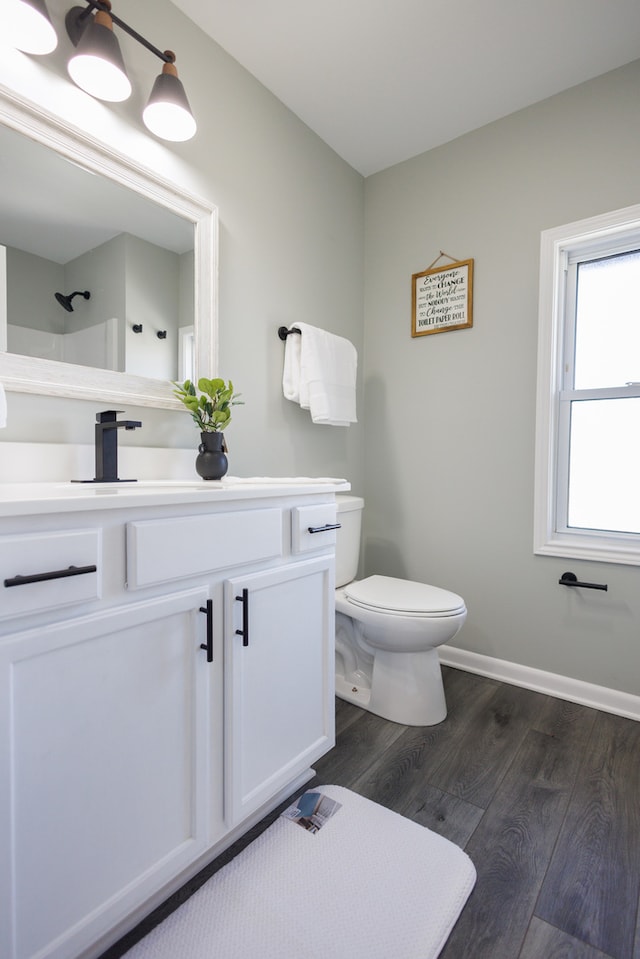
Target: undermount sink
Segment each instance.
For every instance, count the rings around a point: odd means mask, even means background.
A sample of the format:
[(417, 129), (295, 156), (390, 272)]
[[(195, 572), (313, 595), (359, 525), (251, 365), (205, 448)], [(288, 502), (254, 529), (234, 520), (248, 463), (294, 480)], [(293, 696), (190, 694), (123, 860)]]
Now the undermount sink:
[(110, 495), (134, 494), (137, 492), (192, 491), (210, 492), (214, 490), (225, 490), (241, 487), (308, 486), (328, 483), (337, 484), (345, 484), (344, 480), (325, 478), (295, 477), (243, 477), (227, 476), (219, 480), (172, 480), (164, 479), (109, 482), (77, 481), (24, 484), (14, 484), (0, 485), (0, 498), (3, 490), (14, 485), (20, 490), (23, 497), (30, 494), (35, 498), (55, 496)]
[(139, 481), (122, 481), (113, 483), (87, 482), (54, 482), (12, 483), (0, 484), (0, 501), (19, 501), (30, 500), (35, 502), (47, 500), (64, 500), (150, 495), (154, 493), (207, 492), (223, 488), (219, 481), (203, 481), (141, 480)]
[(104, 493), (129, 493), (138, 491), (161, 490), (166, 489), (175, 490), (208, 489), (221, 487), (220, 481), (209, 481), (197, 480), (193, 481), (181, 480), (123, 480), (116, 482), (74, 481), (63, 483), (42, 484), (55, 490), (59, 489), (65, 493), (85, 492)]
[(310, 487), (317, 487), (317, 491), (344, 491), (350, 488), (348, 483), (343, 479), (300, 477), (241, 477), (227, 476), (220, 480), (173, 480), (169, 479), (122, 481), (113, 483), (60, 481), (23, 483), (0, 483), (0, 515), (15, 515), (19, 513), (94, 509), (99, 502), (101, 507), (129, 506), (145, 500), (149, 505), (187, 503), (194, 497), (200, 500), (212, 495), (214, 499), (244, 499), (263, 496), (272, 497), (285, 492), (311, 492)]

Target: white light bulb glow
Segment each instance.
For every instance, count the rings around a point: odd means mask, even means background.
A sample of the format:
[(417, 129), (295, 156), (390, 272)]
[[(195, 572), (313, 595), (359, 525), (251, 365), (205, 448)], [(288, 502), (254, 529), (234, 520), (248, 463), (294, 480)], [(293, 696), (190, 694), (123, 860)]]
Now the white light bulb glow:
[(77, 85), (91, 95), (101, 100), (112, 102), (120, 102), (125, 100), (131, 95), (132, 89), (129, 79), (117, 66), (97, 56), (80, 54), (75, 56), (69, 61), (68, 68), (69, 75)]
[(58, 39), (55, 31), (49, 19), (35, 7), (28, 3), (21, 0), (14, 0), (10, 16), (10, 33), (13, 46), (19, 50), (28, 54), (43, 55), (52, 52), (57, 46)]
[(153, 133), (162, 139), (178, 142), (189, 140), (195, 135), (197, 128), (196, 121), (190, 113), (179, 105), (166, 102), (158, 102), (147, 105), (143, 112), (143, 120), (147, 128)]

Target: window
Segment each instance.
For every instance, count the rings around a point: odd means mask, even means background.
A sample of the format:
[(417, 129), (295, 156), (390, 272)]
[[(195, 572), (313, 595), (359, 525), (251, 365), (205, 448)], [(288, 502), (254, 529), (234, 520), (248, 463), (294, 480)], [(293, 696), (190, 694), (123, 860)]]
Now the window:
[(195, 376), (195, 336), (194, 325), (189, 326), (179, 327), (178, 334), (178, 381), (182, 383), (188, 379), (194, 382)]
[(537, 404), (534, 549), (535, 553), (640, 565), (640, 205), (542, 233)]

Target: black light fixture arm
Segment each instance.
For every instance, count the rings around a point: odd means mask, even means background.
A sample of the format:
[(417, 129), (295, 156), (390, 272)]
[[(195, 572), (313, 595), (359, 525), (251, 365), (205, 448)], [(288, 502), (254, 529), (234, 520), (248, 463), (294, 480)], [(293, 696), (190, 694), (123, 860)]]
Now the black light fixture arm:
[(65, 22), (68, 36), (78, 51), (69, 59), (68, 70), (72, 80), (88, 94), (100, 100), (119, 102), (126, 100), (131, 95), (132, 89), (120, 48), (116, 28), (120, 28), (163, 63), (161, 71), (156, 77), (148, 100), (141, 116), (148, 130), (160, 138), (172, 141), (186, 141), (193, 137), (198, 128), (175, 65), (176, 57), (172, 50), (161, 50), (112, 12), (111, 0), (84, 0), (84, 6), (74, 6), (66, 13)]
[(102, 0), (85, 0), (88, 6), (84, 9), (73, 7), (67, 16), (67, 30), (72, 41), (76, 45), (91, 12), (95, 9), (109, 14), (112, 20), (116, 24), (134, 39), (165, 63), (175, 63), (175, 55), (170, 51), (162, 52), (123, 20), (114, 14), (109, 3), (102, 2)]

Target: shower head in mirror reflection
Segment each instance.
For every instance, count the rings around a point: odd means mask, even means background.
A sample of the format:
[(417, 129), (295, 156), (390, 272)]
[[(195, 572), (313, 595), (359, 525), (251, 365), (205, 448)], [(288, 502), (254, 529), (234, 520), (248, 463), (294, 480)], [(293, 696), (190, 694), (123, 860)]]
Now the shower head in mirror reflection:
[[(67, 66), (69, 75), (76, 85), (97, 99), (110, 102), (122, 102), (130, 97), (132, 89), (118, 40), (113, 29), (115, 24), (162, 61), (164, 66), (156, 79), (143, 114), (143, 121), (148, 130), (162, 139), (173, 141), (185, 141), (194, 137), (197, 127), (186, 94), (175, 67), (176, 55), (170, 50), (162, 51), (113, 13), (110, 0), (85, 0), (87, 7), (73, 6), (66, 15), (65, 24), (67, 34), (76, 48)], [(12, 42), (16, 48), (26, 53), (42, 55), (52, 52), (57, 47), (57, 35), (44, 0), (12, 0)]]
[(68, 312), (73, 312), (74, 310), (72, 303), (73, 298), (79, 295), (83, 297), (86, 300), (90, 299), (90, 291), (76, 291), (68, 295), (57, 292), (55, 294), (55, 298), (60, 305)]

